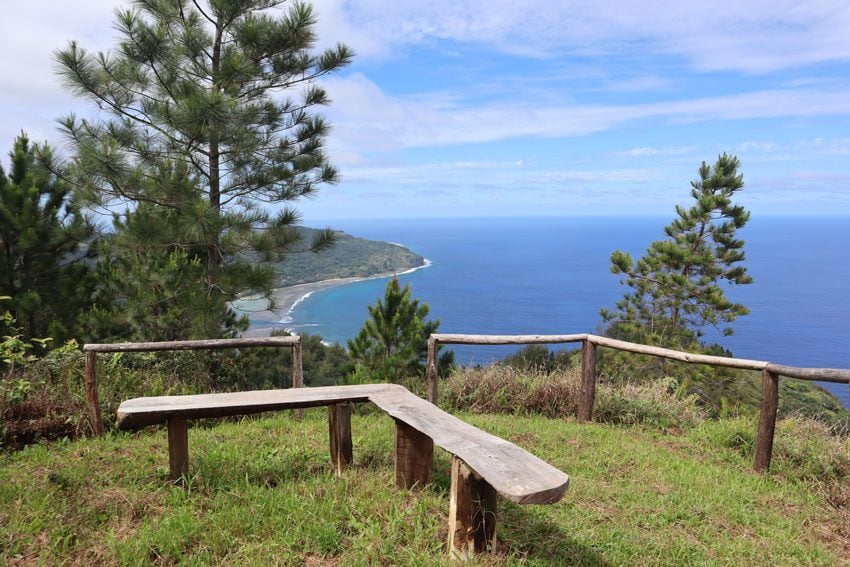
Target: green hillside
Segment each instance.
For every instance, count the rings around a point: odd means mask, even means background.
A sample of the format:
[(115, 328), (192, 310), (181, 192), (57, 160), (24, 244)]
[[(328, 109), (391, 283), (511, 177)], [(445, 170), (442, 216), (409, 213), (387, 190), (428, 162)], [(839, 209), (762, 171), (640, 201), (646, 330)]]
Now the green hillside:
[(424, 265), (426, 259), (400, 245), (356, 237), (341, 231), (335, 231), (336, 242), (328, 249), (315, 252), (306, 249), (318, 230), (304, 227), (299, 229), (302, 234), (302, 251), (291, 252), (278, 267), (281, 287), (336, 278), (367, 277), (383, 274), (398, 273)]

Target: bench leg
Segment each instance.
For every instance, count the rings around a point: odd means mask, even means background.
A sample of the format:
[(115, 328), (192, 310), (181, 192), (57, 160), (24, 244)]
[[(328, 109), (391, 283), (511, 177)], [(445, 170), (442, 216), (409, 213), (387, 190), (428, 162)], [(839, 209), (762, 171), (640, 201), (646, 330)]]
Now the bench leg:
[(448, 547), (452, 558), (464, 560), (470, 559), (476, 553), (495, 551), (496, 540), (495, 536), (497, 492), (491, 485), (481, 478), (460, 459), (453, 455), (451, 476)]
[(395, 465), (396, 487), (410, 489), (416, 486), (422, 487), (429, 483), (431, 478), (433, 455), (433, 440), (429, 437), (399, 420), (395, 420), (396, 425), (395, 440)]
[(175, 483), (188, 474), (188, 441), (187, 418), (183, 417), (170, 417), (167, 421), (170, 471), (170, 480)]
[(329, 424), (330, 452), (332, 465), (337, 476), (341, 476), (343, 468), (353, 462), (353, 454), (351, 432), (351, 403), (346, 403), (329, 405)]

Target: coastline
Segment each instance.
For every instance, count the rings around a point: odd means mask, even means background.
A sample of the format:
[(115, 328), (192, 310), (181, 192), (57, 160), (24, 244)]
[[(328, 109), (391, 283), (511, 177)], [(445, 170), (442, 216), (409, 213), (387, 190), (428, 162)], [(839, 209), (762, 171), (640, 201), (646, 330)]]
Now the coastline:
[(267, 337), (275, 330), (288, 330), (293, 321), (292, 314), (295, 307), (314, 293), (330, 288), (369, 280), (389, 278), (408, 274), (429, 267), (432, 263), (426, 257), (422, 265), (411, 268), (402, 272), (389, 272), (363, 277), (335, 278), (277, 288), (273, 292), (276, 305), (274, 309), (268, 309), (253, 311), (244, 309), (236, 311), (248, 315), (250, 322), (249, 329), (242, 334), (243, 337)]

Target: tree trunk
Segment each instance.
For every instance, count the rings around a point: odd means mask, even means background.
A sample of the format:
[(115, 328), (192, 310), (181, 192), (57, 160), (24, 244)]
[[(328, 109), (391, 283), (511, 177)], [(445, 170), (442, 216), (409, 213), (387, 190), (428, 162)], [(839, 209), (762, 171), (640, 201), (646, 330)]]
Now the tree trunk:
[[(220, 215), (221, 205), (220, 149), (218, 136), (214, 125), (210, 129), (209, 156), (209, 202), (217, 217)], [(219, 269), (222, 259), (220, 249), (220, 236), (219, 227), (215, 227), (213, 233), (209, 235), (207, 249), (208, 259), (207, 274), (209, 287), (212, 289), (217, 283), (219, 275)], [(219, 77), (221, 57), (222, 35), (222, 28), (220, 24), (217, 26), (212, 55), (211, 66), (212, 91), (216, 93), (219, 89)]]

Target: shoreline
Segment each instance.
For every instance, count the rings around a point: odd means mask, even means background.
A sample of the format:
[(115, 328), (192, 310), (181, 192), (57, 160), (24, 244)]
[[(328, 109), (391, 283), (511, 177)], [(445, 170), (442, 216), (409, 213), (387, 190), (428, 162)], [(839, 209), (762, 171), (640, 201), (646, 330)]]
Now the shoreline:
[(236, 312), (249, 315), (250, 326), (241, 336), (246, 337), (268, 337), (275, 330), (292, 330), (287, 326), (293, 324), (292, 313), (296, 306), (316, 292), (335, 287), (364, 281), (389, 278), (409, 274), (432, 265), (431, 261), (426, 258), (422, 265), (411, 268), (401, 272), (389, 272), (363, 277), (334, 278), (273, 289), (276, 306), (273, 310), (266, 309), (254, 311), (243, 309)]

